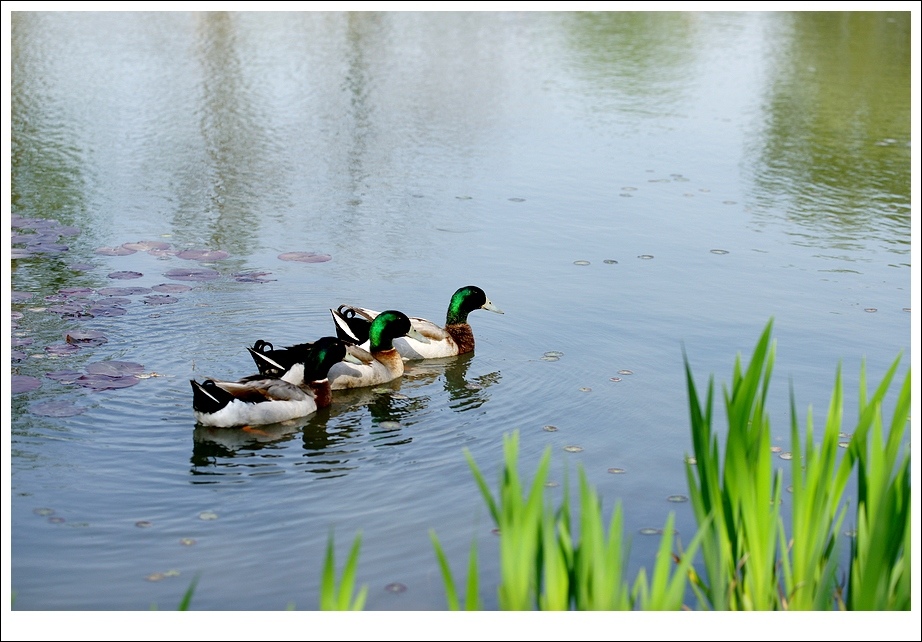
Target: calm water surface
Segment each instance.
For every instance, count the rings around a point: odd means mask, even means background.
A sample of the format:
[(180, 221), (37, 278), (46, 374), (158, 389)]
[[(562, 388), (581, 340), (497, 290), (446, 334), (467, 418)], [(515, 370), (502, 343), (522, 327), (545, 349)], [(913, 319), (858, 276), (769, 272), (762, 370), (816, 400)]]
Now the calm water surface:
[[(820, 424), (840, 363), (852, 420), (862, 361), (873, 385), (902, 351), (901, 376), (908, 371), (910, 343), (910, 14), (612, 13), (23, 13), (12, 16), (11, 245), (11, 371), (15, 389), (8, 393), (11, 572), (16, 610), (133, 610), (174, 608), (194, 577), (199, 579), (192, 607), (199, 610), (316, 609), (326, 539), (334, 533), (340, 563), (357, 532), (363, 536), (358, 581), (367, 585), (370, 610), (439, 610), (446, 604), (429, 532), (435, 530), (460, 578), (472, 540), (478, 542), (483, 603), (496, 609), (497, 538), (464, 456), (465, 448), (495, 485), (501, 463), (503, 434), (520, 430), (522, 471), (528, 476), (545, 449), (551, 448), (555, 502), (581, 466), (601, 495), (606, 514), (621, 501), (631, 545), (631, 573), (651, 567), (659, 538), (639, 534), (674, 514), (686, 543), (696, 529), (690, 505), (666, 500), (687, 493), (683, 458), (691, 450), (682, 357), (684, 349), (700, 384), (728, 382), (737, 353), (748, 353), (771, 317), (778, 349), (770, 413), (778, 447), (788, 445), (788, 384), (802, 416), (811, 405)], [(394, 385), (338, 395), (333, 406), (309, 418), (255, 432), (195, 428), (189, 378), (244, 376), (254, 369), (244, 347), (261, 338), (283, 345), (333, 333), (328, 308), (351, 303), (443, 320), (451, 292), (466, 284), (478, 284), (505, 315), (474, 311), (475, 354), (413, 366)], [(141, 364), (137, 385), (99, 391), (70, 382), (102, 360)], [(65, 335), (93, 331), (107, 340), (67, 351)], [(283, 260), (290, 251), (329, 255), (321, 263)], [(114, 256), (102, 249), (140, 242), (138, 252)]]

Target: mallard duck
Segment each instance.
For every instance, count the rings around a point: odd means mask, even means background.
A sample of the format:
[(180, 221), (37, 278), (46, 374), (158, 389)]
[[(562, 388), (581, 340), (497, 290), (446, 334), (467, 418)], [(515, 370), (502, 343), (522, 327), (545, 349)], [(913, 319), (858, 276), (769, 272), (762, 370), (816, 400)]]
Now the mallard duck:
[(280, 377), (269, 377), (259, 374), (234, 381), (225, 381), (207, 377), (202, 383), (190, 379), (193, 392), (193, 412), (198, 423), (205, 426), (230, 427), (276, 423), (309, 415), (332, 402), (329, 371), (332, 366), (342, 361), (346, 354), (346, 344), (336, 337), (324, 337), (310, 344), (310, 348), (295, 350), (296, 362)]
[[(459, 289), (453, 294), (448, 307), (445, 326), (441, 327), (431, 321), (417, 317), (410, 317), (413, 328), (428, 339), (427, 343), (419, 342), (411, 336), (394, 338), (394, 346), (405, 359), (414, 360), (447, 357), (467, 353), (473, 351), (475, 342), (473, 332), (467, 320), (470, 312), (481, 309), (503, 314), (486, 296), (483, 290), (476, 286), (466, 286)], [(342, 305), (334, 312), (337, 334), (347, 342), (357, 340), (363, 342), (368, 339), (368, 329), (372, 321), (380, 314), (374, 310), (348, 305)]]
[[(393, 344), (398, 337), (411, 337), (423, 345), (429, 340), (413, 327), (408, 317), (400, 311), (388, 310), (375, 315), (368, 328), (368, 351), (352, 346), (349, 350), (350, 357), (359, 359), (362, 363), (358, 364), (342, 361), (333, 365), (329, 370), (330, 385), (333, 390), (370, 386), (389, 382), (403, 375), (404, 369), (404, 360)], [(330, 310), (336, 319), (336, 311)]]

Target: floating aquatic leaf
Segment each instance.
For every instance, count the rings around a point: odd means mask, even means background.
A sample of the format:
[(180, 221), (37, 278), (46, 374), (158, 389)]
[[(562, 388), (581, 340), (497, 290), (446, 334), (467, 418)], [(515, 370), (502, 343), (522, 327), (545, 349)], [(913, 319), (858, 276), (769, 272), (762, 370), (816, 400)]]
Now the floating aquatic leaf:
[(105, 297), (96, 301), (96, 306), (101, 307), (112, 307), (117, 306), (119, 307), (131, 304), (132, 300), (126, 297)]
[(146, 294), (152, 292), (151, 288), (139, 286), (129, 286), (127, 287), (108, 287), (98, 290), (97, 294), (104, 296), (131, 296), (139, 294)]
[(554, 432), (558, 431), (558, 427), (557, 427), (553, 425), (545, 425), (543, 428), (544, 431), (550, 432)]
[(229, 257), (229, 253), (223, 250), (190, 249), (181, 251), (176, 254), (178, 258), (201, 261), (211, 261), (224, 259)]
[(83, 375), (83, 373), (75, 370), (63, 370), (61, 371), (49, 372), (45, 374), (45, 377), (58, 381), (61, 383), (70, 384), (74, 383), (76, 379)]
[(590, 261), (586, 260), (576, 260), (575, 262), (574, 260), (574, 265), (583, 266), (590, 265)]
[(206, 268), (177, 268), (168, 271), (163, 275), (171, 279), (183, 281), (203, 281), (212, 280), (217, 278), (221, 275), (215, 270)]
[(11, 346), (15, 347), (19, 347), (27, 345), (31, 345), (34, 341), (31, 337), (13, 337), (11, 340)]
[(97, 254), (109, 256), (123, 256), (133, 254), (137, 251), (121, 246), (114, 247), (104, 246), (105, 247), (100, 247), (95, 250)]
[(13, 291), (10, 293), (11, 301), (14, 302), (20, 302), (25, 301), (31, 299), (35, 294), (31, 292)]
[(73, 330), (66, 332), (64, 338), (67, 343), (76, 344), (81, 344), (95, 346), (101, 345), (109, 341), (101, 332), (90, 330)]
[(87, 373), (101, 375), (114, 376), (135, 375), (143, 372), (143, 365), (134, 362), (111, 360), (101, 361), (88, 364), (86, 368)]
[(161, 294), (163, 295), (149, 295), (144, 298), (144, 303), (150, 305), (159, 305), (174, 304), (180, 301), (176, 298), (169, 295)]
[(610, 381), (614, 382), (618, 382), (622, 381), (622, 378), (620, 377), (615, 376), (610, 378)]
[(633, 374), (633, 371), (627, 369), (623, 369), (618, 371), (618, 374), (627, 376)]
[(559, 361), (559, 357), (554, 355), (542, 355), (541, 360), (553, 362), (555, 361)]
[(878, 309), (876, 308), (865, 308), (864, 311), (869, 313), (873, 313), (878, 311)]
[(109, 317), (120, 316), (126, 314), (127, 310), (121, 307), (112, 305), (114, 306), (96, 306), (91, 308), (86, 312), (95, 317)]
[(618, 262), (617, 260), (611, 259), (607, 259), (603, 260), (603, 263), (608, 264), (617, 264)]
[(269, 272), (240, 272), (233, 275), (236, 281), (240, 282), (267, 283), (276, 279), (267, 279), (262, 277), (272, 274)]
[(552, 350), (553, 351), (548, 351), (544, 353), (544, 356), (549, 357), (556, 357), (558, 358), (564, 356), (564, 353), (560, 351)]
[(60, 294), (68, 295), (89, 294), (95, 293), (92, 288), (80, 286), (70, 287), (60, 288), (59, 291)]
[(626, 470), (622, 468), (612, 467), (613, 468), (608, 468), (607, 472), (611, 474), (625, 474)]
[(593, 388), (589, 387), (581, 387), (578, 389), (582, 392), (591, 392)]
[(564, 447), (564, 451), (574, 453), (578, 452), (582, 452), (583, 448), (579, 446), (575, 445), (569, 445)]
[(11, 259), (16, 259), (29, 258), (33, 256), (31, 252), (25, 249), (19, 248), (10, 248), (10, 255)]
[(207, 521), (214, 520), (218, 518), (218, 516), (215, 512), (211, 511), (204, 511), (199, 514), (199, 519)]
[(57, 243), (37, 243), (28, 245), (28, 248), (34, 252), (45, 253), (57, 253), (69, 251), (69, 246)]
[(645, 260), (653, 259), (654, 257), (653, 255), (645, 254), (641, 254), (643, 255), (638, 255), (638, 258)]
[(186, 292), (191, 290), (192, 286), (179, 283), (164, 283), (152, 287), (151, 290), (163, 293), (169, 293), (173, 294)]
[(160, 241), (139, 241), (132, 243), (123, 243), (121, 247), (135, 251), (148, 251), (153, 249), (160, 250), (164, 250), (169, 248), (171, 244)]
[(725, 255), (729, 253), (727, 250), (719, 249), (712, 249), (709, 251), (713, 254), (721, 255)]
[(57, 356), (66, 356), (77, 352), (80, 350), (80, 346), (70, 343), (61, 343), (59, 344), (53, 344), (45, 347), (44, 350), (47, 354)]
[(35, 414), (40, 416), (55, 417), (67, 417), (81, 414), (87, 410), (83, 407), (77, 406), (71, 401), (51, 401), (32, 405), (30, 409)]
[(13, 321), (20, 320), (21, 320), (24, 316), (22, 312), (15, 311), (11, 311), (10, 317)]
[(140, 380), (134, 376), (129, 376), (115, 377), (97, 374), (87, 374), (77, 378), (74, 383), (97, 391), (130, 387), (136, 385)]
[(20, 361), (24, 360), (27, 356), (25, 353), (17, 350), (12, 350), (10, 355), (12, 360), (16, 361)]
[(328, 254), (312, 252), (288, 252), (278, 255), (279, 260), (313, 263), (330, 261), (333, 257)]
[(117, 271), (107, 274), (108, 278), (112, 279), (121, 280), (126, 280), (140, 278), (144, 275), (143, 274), (135, 271), (126, 270), (124, 271)]

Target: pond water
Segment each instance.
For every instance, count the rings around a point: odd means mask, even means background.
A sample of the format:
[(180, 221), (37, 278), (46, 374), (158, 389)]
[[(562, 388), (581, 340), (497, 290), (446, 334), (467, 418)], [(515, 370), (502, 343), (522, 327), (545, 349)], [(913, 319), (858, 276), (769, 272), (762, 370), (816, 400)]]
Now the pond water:
[[(802, 419), (810, 405), (820, 426), (840, 364), (852, 421), (862, 362), (873, 386), (901, 352), (900, 381), (910, 367), (910, 13), (54, 13), (20, 12), (11, 19), (11, 212), (10, 381), (6, 381), (12, 587), (17, 611), (174, 609), (195, 577), (194, 610), (316, 610), (326, 541), (333, 533), (340, 565), (357, 533), (363, 537), (357, 582), (368, 586), (367, 610), (441, 610), (447, 606), (429, 532), (434, 529), (460, 578), (473, 540), (478, 545), (483, 603), (496, 609), (497, 537), (464, 455), (467, 450), (496, 489), (505, 433), (521, 432), (520, 470), (529, 477), (545, 449), (551, 448), (554, 502), (581, 466), (602, 497), (606, 515), (621, 501), (631, 545), (631, 572), (651, 567), (659, 538), (642, 535), (673, 513), (686, 543), (696, 528), (690, 504), (669, 500), (687, 493), (684, 458), (691, 451), (683, 350), (700, 385), (729, 382), (736, 355), (747, 357), (770, 318), (778, 348), (770, 412), (779, 449), (789, 445), (789, 384)], [(283, 345), (333, 334), (329, 309), (346, 302), (442, 320), (452, 291), (477, 284), (505, 314), (473, 312), (474, 354), (415, 365), (392, 386), (336, 394), (333, 407), (305, 419), (252, 432), (195, 427), (189, 378), (236, 378), (255, 371), (245, 348), (259, 338)]]

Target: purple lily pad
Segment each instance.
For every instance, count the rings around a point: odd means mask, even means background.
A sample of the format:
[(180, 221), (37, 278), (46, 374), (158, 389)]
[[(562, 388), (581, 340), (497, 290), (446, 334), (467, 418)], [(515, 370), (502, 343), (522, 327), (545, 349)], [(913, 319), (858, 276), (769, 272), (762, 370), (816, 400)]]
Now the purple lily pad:
[(152, 287), (151, 290), (163, 293), (180, 293), (189, 291), (193, 288), (190, 286), (178, 283), (164, 283)]
[(35, 404), (31, 406), (32, 412), (37, 415), (51, 417), (63, 417), (74, 416), (85, 412), (85, 407), (76, 406), (73, 402), (59, 400)]
[(30, 337), (15, 337), (11, 339), (11, 347), (19, 347), (23, 346), (30, 345), (35, 341)]
[(114, 377), (101, 374), (88, 374), (78, 377), (75, 381), (75, 383), (84, 387), (99, 391), (99, 390), (116, 389), (130, 387), (136, 385), (140, 380), (136, 377), (131, 375), (127, 376)]
[(125, 271), (119, 271), (113, 272), (107, 275), (111, 279), (123, 280), (134, 279), (142, 277), (143, 275), (142, 273), (134, 271), (127, 270)]
[(74, 353), (80, 350), (80, 346), (70, 343), (62, 343), (60, 344), (53, 344), (45, 347), (44, 349), (46, 353), (56, 356), (66, 356)]
[(109, 341), (101, 332), (89, 330), (84, 331), (80, 330), (69, 331), (65, 335), (65, 341), (70, 344), (75, 344), (95, 346), (101, 345)]
[(27, 250), (20, 248), (10, 248), (10, 255), (11, 259), (18, 259), (29, 258), (33, 256), (33, 254)]
[(82, 304), (74, 303), (61, 303), (63, 304), (52, 305), (45, 309), (50, 312), (57, 314), (68, 315), (79, 315), (83, 313), (84, 309)]
[(205, 268), (176, 268), (164, 273), (165, 276), (171, 279), (183, 281), (206, 281), (218, 278), (220, 275), (216, 270)]
[(72, 226), (62, 226), (57, 228), (57, 232), (62, 236), (66, 236), (71, 237), (79, 235), (81, 231), (79, 228)]
[(91, 308), (87, 311), (91, 316), (98, 317), (111, 317), (124, 315), (128, 312), (123, 308), (116, 306), (96, 306)]
[(136, 252), (135, 250), (120, 246), (113, 247), (105, 246), (96, 249), (95, 253), (108, 256), (123, 256), (132, 254)]
[(103, 307), (117, 306), (121, 306), (128, 305), (132, 303), (132, 299), (125, 297), (105, 297), (96, 301), (95, 305)]
[(164, 305), (178, 303), (180, 299), (169, 295), (149, 295), (144, 298), (144, 303), (150, 305)]
[(41, 223), (43, 219), (24, 217), (17, 215), (13, 215), (11, 218), (11, 228), (18, 229), (34, 229), (34, 226)]
[(140, 242), (128, 243), (124, 243), (121, 247), (131, 250), (138, 251), (148, 251), (153, 249), (160, 250), (164, 250), (170, 248), (170, 244), (165, 242), (157, 241), (138, 241)]
[(14, 361), (21, 361), (26, 360), (27, 356), (24, 352), (16, 350), (11, 350), (11, 359)]
[(20, 302), (25, 301), (30, 299), (35, 295), (31, 292), (13, 291), (11, 293), (11, 302)]
[(118, 297), (131, 296), (139, 294), (146, 294), (151, 292), (150, 288), (135, 286), (131, 286), (129, 287), (108, 287), (98, 290), (98, 294), (102, 296), (116, 296)]
[(39, 242), (28, 246), (29, 249), (35, 252), (48, 253), (59, 253), (69, 251), (69, 246), (63, 244)]
[(278, 259), (286, 261), (294, 261), (310, 263), (324, 262), (332, 260), (332, 256), (328, 254), (312, 252), (288, 252), (278, 255)]
[(95, 375), (104, 375), (114, 377), (139, 374), (143, 372), (143, 365), (133, 362), (119, 361), (111, 360), (109, 361), (101, 361), (88, 364), (86, 368), (87, 373)]
[(202, 261), (207, 261), (220, 260), (229, 257), (229, 253), (223, 250), (189, 249), (191, 250), (184, 250), (177, 253), (176, 256), (183, 259)]
[(23, 375), (13, 375), (11, 379), (11, 393), (16, 394), (27, 392), (38, 389), (41, 385), (41, 381), (34, 377)]
[(84, 374), (82, 372), (73, 370), (61, 370), (63, 371), (58, 371), (46, 373), (45, 377), (58, 381), (65, 384), (71, 384), (75, 382), (75, 380)]
[(11, 311), (10, 316), (11, 320), (15, 321), (17, 320), (21, 320), (24, 316), (22, 312), (16, 311)]
[(94, 289), (87, 287), (76, 286), (74, 287), (67, 287), (59, 289), (59, 294), (70, 295), (90, 294), (94, 293)]
[(269, 272), (238, 272), (233, 275), (236, 281), (241, 282), (246, 282), (263, 283), (276, 280), (274, 279), (266, 279), (262, 277), (272, 274)]

